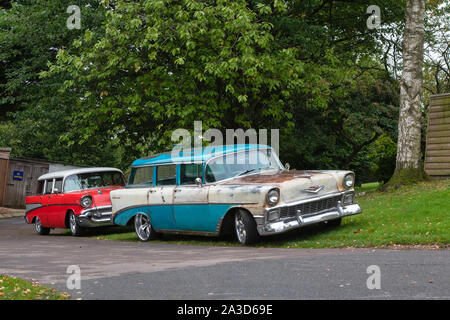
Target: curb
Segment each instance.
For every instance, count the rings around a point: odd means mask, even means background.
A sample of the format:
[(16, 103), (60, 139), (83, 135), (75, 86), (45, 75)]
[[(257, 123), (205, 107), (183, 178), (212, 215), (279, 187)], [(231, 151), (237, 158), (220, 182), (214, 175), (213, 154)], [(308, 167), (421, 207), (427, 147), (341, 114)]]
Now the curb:
[(0, 219), (6, 218), (17, 217), (21, 217), (25, 216), (25, 212), (27, 212), (23, 209), (14, 209), (2, 207), (0, 207)]
[(4, 214), (0, 214), (0, 219), (6, 218), (17, 217), (22, 217), (26, 214), (24, 213), (8, 213)]

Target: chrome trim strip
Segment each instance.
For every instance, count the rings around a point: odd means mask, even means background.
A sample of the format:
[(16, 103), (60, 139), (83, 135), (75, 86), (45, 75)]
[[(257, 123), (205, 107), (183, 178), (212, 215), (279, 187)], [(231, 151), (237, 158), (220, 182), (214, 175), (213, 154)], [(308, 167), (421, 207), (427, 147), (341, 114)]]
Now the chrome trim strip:
[(114, 212), (114, 216), (116, 216), (121, 213), (127, 210), (136, 208), (141, 207), (146, 207), (165, 206), (170, 206), (174, 207), (175, 206), (182, 205), (186, 206), (187, 205), (191, 206), (196, 205), (229, 205), (234, 206), (251, 205), (258, 204), (258, 202), (185, 202), (179, 203), (171, 203), (149, 204), (145, 204), (135, 205), (124, 207)]
[(30, 204), (26, 204), (26, 213), (28, 213), (30, 211), (34, 210), (43, 206), (41, 203), (28, 203)]
[(309, 189), (315, 187), (313, 186), (307, 189), (304, 189), (303, 192), (314, 194), (317, 194), (318, 193), (326, 187), (324, 185), (320, 185), (319, 187), (318, 185), (316, 189)]
[(57, 206), (79, 206), (79, 204), (68, 203), (66, 204), (54, 204), (44, 205), (38, 206), (34, 208), (27, 211), (26, 210), (26, 214), (27, 214), (37, 209), (46, 207)]

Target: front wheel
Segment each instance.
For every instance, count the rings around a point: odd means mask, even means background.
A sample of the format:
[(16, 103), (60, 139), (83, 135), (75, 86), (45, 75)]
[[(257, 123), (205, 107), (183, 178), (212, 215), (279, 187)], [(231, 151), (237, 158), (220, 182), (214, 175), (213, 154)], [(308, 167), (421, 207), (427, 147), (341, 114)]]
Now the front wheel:
[(84, 231), (84, 230), (79, 224), (76, 218), (76, 216), (72, 211), (69, 215), (69, 224), (72, 235), (73, 236), (79, 236), (83, 235)]
[(235, 213), (235, 226), (236, 234), (238, 239), (241, 244), (248, 245), (257, 242), (259, 238), (259, 236), (254, 219), (250, 215), (249, 213), (241, 210)]
[(146, 215), (141, 213), (136, 215), (134, 221), (135, 231), (140, 241), (144, 242), (155, 239), (159, 236), (158, 235), (155, 231), (152, 226), (149, 217)]
[(48, 235), (50, 232), (50, 228), (43, 227), (38, 217), (36, 217), (35, 224), (35, 229), (38, 234), (43, 235)]

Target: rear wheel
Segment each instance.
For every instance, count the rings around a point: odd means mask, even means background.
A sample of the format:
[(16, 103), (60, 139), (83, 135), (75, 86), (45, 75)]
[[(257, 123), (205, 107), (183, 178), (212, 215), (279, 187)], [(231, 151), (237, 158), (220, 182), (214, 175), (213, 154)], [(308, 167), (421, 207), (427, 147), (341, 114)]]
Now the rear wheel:
[(73, 237), (74, 236), (79, 236), (83, 235), (84, 231), (84, 230), (79, 224), (77, 220), (76, 215), (72, 212), (70, 212), (69, 215), (69, 226)]
[(235, 229), (238, 240), (241, 244), (247, 245), (252, 244), (258, 241), (259, 235), (256, 227), (256, 223), (249, 213), (242, 210), (238, 210), (235, 215)]
[(43, 235), (48, 235), (50, 232), (50, 228), (43, 227), (38, 217), (36, 217), (35, 222), (35, 229), (38, 234)]
[(142, 213), (138, 213), (135, 217), (134, 221), (135, 231), (140, 241), (144, 242), (158, 238), (158, 235), (153, 228), (151, 224), (150, 220), (148, 216)]

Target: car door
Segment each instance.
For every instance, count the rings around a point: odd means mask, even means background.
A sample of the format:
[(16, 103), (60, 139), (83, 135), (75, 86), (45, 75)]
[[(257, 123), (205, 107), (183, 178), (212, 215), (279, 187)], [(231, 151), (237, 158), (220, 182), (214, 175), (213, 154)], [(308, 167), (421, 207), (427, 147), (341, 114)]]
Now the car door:
[(177, 230), (191, 231), (214, 232), (216, 228), (217, 224), (211, 221), (209, 211), (208, 198), (209, 186), (203, 185), (197, 185), (195, 179), (198, 178), (202, 179), (202, 164), (181, 164), (179, 168), (180, 174), (179, 184), (174, 190), (173, 209)]
[(50, 196), (51, 202), (51, 210), (49, 214), (50, 223), (53, 227), (60, 228), (65, 228), (65, 215), (68, 208), (65, 203), (64, 194), (62, 191), (63, 187), (63, 178), (58, 178), (54, 180), (54, 185), (52, 191), (51, 198)]
[(57, 218), (58, 214), (61, 210), (61, 206), (59, 202), (58, 194), (54, 193), (55, 178), (50, 182), (48, 182), (48, 185), (52, 184), (52, 187), (46, 187), (46, 195), (45, 193), (44, 198), (46, 209), (46, 226), (51, 227), (58, 227)]
[(52, 203), (52, 197), (53, 179), (46, 179), (45, 182), (44, 189), (44, 193), (39, 197), (42, 205), (42, 207), (39, 211), (39, 212), (38, 216), (40, 220), (42, 225), (46, 227), (49, 227), (51, 223), (51, 215), (52, 209), (53, 209), (51, 205)]
[(155, 186), (148, 189), (148, 202), (150, 213), (151, 222), (154, 229), (161, 230), (175, 230), (176, 226), (173, 214), (173, 195), (176, 184), (176, 165), (160, 165), (155, 168), (156, 173)]

